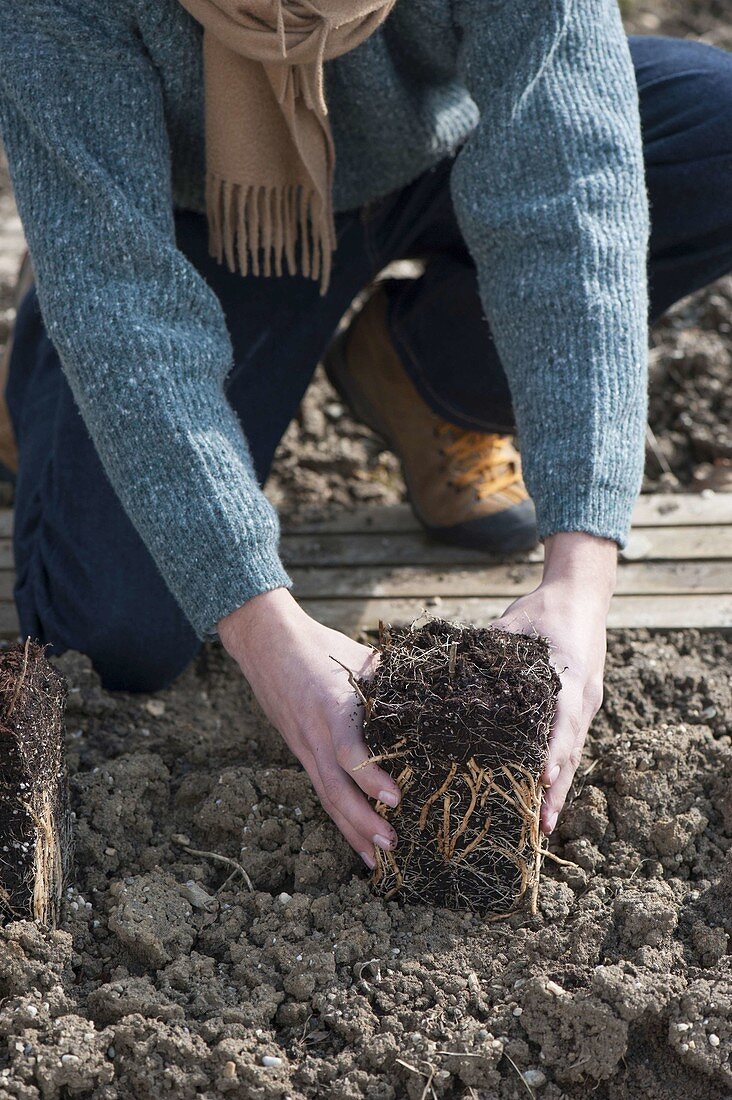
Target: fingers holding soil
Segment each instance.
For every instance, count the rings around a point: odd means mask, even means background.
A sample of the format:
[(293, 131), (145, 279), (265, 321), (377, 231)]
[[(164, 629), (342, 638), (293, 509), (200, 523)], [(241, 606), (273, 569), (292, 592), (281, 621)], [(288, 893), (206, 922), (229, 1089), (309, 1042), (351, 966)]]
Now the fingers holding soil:
[(377, 801), (381, 802), (394, 809), (399, 803), (401, 796), (400, 788), (388, 774), (375, 763), (371, 763), (371, 756), (363, 740), (358, 738), (336, 744), (336, 758), (341, 767), (367, 796)]
[(303, 761), (322, 805), (352, 848), (363, 858), (364, 852), (371, 853), (375, 845), (387, 851), (396, 846), (397, 837), (393, 828), (371, 808), (366, 798), (356, 785), (337, 764), (332, 766), (310, 756), (310, 763)]
[(570, 789), (580, 760), (591, 717), (583, 709), (581, 695), (569, 685), (565, 685), (559, 695), (556, 718), (549, 748), (549, 755), (542, 779), (546, 786), (541, 815), (542, 831), (548, 835), (553, 831)]

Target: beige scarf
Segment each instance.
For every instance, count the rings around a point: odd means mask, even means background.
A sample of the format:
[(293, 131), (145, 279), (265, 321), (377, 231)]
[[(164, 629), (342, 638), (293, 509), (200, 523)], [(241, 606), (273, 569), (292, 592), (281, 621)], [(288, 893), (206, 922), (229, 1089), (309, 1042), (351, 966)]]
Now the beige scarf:
[(207, 181), (206, 194), (211, 252), (221, 263), (225, 257), (230, 269), (247, 272), (281, 275), (284, 258), (291, 275), (298, 270), (296, 254), (299, 243), (299, 271), (320, 282), (323, 294), (327, 288), (336, 241), (331, 193), (335, 155), (324, 95), (323, 61), (343, 55), (366, 39), (388, 15), (396, 0), (180, 0), (184, 7), (204, 28)]

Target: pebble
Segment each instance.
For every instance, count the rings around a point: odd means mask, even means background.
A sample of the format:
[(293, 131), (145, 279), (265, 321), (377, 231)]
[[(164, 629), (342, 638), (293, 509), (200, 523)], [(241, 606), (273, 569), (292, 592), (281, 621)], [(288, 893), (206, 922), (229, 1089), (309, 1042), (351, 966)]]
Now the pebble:
[(720, 1044), (720, 1039), (715, 1033), (710, 1033), (708, 1037), (708, 1042), (714, 1047), (718, 1047)]
[(71, 1064), (75, 1064), (79, 1062), (79, 1056), (69, 1053), (61, 1055), (61, 1063), (66, 1065)]
[(561, 996), (565, 995), (565, 990), (557, 983), (549, 979), (546, 984), (546, 990), (552, 993), (557, 996)]
[(191, 905), (194, 909), (212, 912), (218, 910), (218, 900), (210, 894), (199, 884), (193, 880), (190, 880), (180, 887), (181, 893)]
[(227, 1061), (223, 1068), (223, 1077), (226, 1079), (232, 1079), (236, 1077), (236, 1065), (234, 1061)]
[(538, 1068), (531, 1068), (524, 1071), (522, 1075), (525, 1083), (531, 1088), (539, 1088), (546, 1084), (547, 1079), (545, 1074)]
[(30, 1005), (26, 1006), (26, 1011), (29, 1016), (34, 1017), (38, 1014), (38, 1008), (34, 1005)]
[(513, 1013), (512, 1013), (514, 1017), (519, 1017), (522, 1015), (523, 1009), (519, 1006), (518, 1006), (513, 1009)]
[(148, 713), (154, 717), (162, 717), (165, 713), (165, 705), (162, 701), (156, 700), (148, 700), (145, 704), (145, 708)]
[(286, 892), (281, 892), (278, 897), (278, 902), (285, 906), (289, 905), (293, 899), (291, 895)]
[(691, 1024), (687, 1022), (680, 1022), (676, 1024), (676, 1030), (680, 1032), (684, 1032), (689, 1030), (691, 1028)]
[(261, 1060), (263, 1066), (270, 1068), (276, 1068), (282, 1066), (283, 1063), (281, 1058), (277, 1056), (264, 1055)]

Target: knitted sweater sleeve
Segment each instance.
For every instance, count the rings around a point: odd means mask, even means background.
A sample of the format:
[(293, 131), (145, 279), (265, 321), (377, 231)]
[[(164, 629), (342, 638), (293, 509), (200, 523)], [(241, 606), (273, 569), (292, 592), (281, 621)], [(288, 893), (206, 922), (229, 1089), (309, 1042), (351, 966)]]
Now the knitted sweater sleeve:
[(230, 343), (219, 302), (175, 245), (168, 145), (160, 85), (122, 2), (103, 6), (52, 0), (4, 0), (0, 8), (0, 128), (8, 156), (15, 193), (31, 251), (43, 316), (86, 424), (116, 493), (194, 628), (203, 636), (223, 616), (256, 594), (290, 582), (278, 558), (277, 516), (259, 489), (242, 429), (224, 394), (223, 383), (232, 361)]
[(461, 227), (476, 263), (483, 302), (512, 391), (527, 487), (535, 500), (541, 538), (558, 531), (584, 531), (624, 543), (642, 474), (646, 404), (647, 307), (646, 266), (648, 219), (636, 83), (616, 0), (543, 0), (539, 5), (513, 0), (453, 0), (459, 34), (462, 75), (480, 111), (480, 123), (458, 158), (452, 178), (453, 199)]

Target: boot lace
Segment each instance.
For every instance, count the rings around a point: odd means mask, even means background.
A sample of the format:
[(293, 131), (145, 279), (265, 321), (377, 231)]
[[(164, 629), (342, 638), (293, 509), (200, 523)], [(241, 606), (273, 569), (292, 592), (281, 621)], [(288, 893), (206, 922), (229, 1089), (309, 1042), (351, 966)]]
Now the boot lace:
[(435, 435), (441, 442), (441, 450), (453, 468), (451, 479), (457, 489), (472, 488), (479, 499), (499, 493), (505, 493), (508, 497), (517, 501), (524, 499), (525, 492), (521, 478), (520, 460), (509, 436), (464, 430), (442, 420), (436, 425)]

